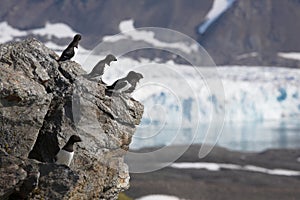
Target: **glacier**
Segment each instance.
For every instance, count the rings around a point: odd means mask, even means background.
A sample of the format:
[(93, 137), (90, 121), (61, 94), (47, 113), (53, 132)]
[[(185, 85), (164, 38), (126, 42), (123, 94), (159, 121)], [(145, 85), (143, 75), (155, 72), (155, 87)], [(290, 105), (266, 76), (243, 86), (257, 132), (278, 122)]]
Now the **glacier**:
[[(193, 80), (193, 74), (196, 72), (194, 67), (176, 64), (172, 62), (168, 62), (164, 64), (157, 64), (152, 61), (144, 59), (138, 61), (128, 58), (120, 58), (118, 63), (114, 63), (107, 69), (103, 78), (108, 84), (112, 83), (115, 79), (126, 74), (130, 70), (135, 69), (146, 75), (139, 85), (133, 96), (144, 103), (145, 109), (149, 109), (149, 114), (147, 110), (143, 119), (145, 124), (151, 121), (157, 123), (162, 121), (162, 111), (169, 116), (164, 119), (170, 126), (179, 123), (175, 116), (181, 116), (188, 126), (194, 124), (189, 124), (196, 115), (200, 113), (201, 122), (206, 123), (209, 119), (210, 113), (215, 112), (217, 113), (224, 109), (225, 115), (225, 121), (253, 121), (276, 120), (294, 118), (300, 118), (300, 70), (287, 68), (273, 67), (267, 67), (227, 66), (217, 67), (218, 74), (214, 74), (210, 77), (203, 77), (203, 80)], [(205, 85), (206, 79), (220, 79), (223, 85), (225, 96), (225, 104), (218, 104), (217, 96), (213, 93), (219, 91), (211, 91)], [(194, 109), (198, 101), (199, 109)], [(162, 71), (165, 66), (168, 69)], [(188, 83), (185, 87), (184, 83)], [(117, 67), (122, 65), (122, 68)]]

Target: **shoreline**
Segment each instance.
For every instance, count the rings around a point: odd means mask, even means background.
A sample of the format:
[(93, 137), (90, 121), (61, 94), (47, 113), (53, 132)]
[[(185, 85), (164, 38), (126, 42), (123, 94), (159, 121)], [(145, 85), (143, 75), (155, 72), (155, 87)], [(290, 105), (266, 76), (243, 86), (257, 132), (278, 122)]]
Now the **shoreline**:
[[(300, 198), (300, 174), (295, 174), (293, 176), (264, 173), (263, 169), (273, 170), (280, 169), (296, 171), (300, 173), (300, 164), (299, 160), (300, 154), (300, 149), (273, 149), (267, 150), (257, 153), (248, 153), (228, 150), (222, 147), (216, 146), (208, 156), (200, 160), (197, 156), (200, 145), (192, 145), (173, 165), (185, 163), (222, 163), (231, 166), (231, 169), (224, 167), (214, 170), (210, 170), (206, 168), (183, 168), (167, 167), (154, 172), (137, 174), (131, 173), (131, 186), (129, 190), (124, 192), (129, 196), (133, 198), (137, 198), (153, 194), (160, 194), (176, 196), (183, 199), (197, 200), (208, 199), (237, 200), (244, 199), (242, 200), (253, 199), (257, 200), (280, 199), (287, 200)], [(242, 170), (233, 166), (256, 166), (251, 168), (256, 170)]]

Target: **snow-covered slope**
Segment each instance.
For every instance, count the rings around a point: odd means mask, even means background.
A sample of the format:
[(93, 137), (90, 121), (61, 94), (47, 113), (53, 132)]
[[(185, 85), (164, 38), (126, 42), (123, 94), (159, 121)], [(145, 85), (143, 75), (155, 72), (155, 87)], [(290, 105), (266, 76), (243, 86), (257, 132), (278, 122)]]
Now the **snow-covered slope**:
[[(45, 27), (34, 29), (24, 30), (20, 30), (15, 28), (11, 26), (6, 22), (4, 21), (5, 22), (0, 22), (0, 43), (4, 43), (12, 41), (17, 41), (29, 35), (34, 36), (39, 36), (46, 37), (48, 41), (45, 44), (47, 47), (53, 50), (58, 54), (60, 55), (62, 52), (66, 47), (67, 46), (61, 46), (53, 42), (50, 40), (54, 38), (59, 39), (63, 39), (71, 41), (73, 37), (73, 36), (77, 34), (72, 28), (67, 25), (63, 23), (46, 23)], [(77, 54), (72, 60), (82, 63), (81, 61), (91, 52), (85, 49), (81, 46), (79, 44), (80, 53), (77, 57)]]
[(4, 21), (5, 22), (0, 22), (0, 43), (3, 43), (8, 42), (12, 40), (17, 40), (19, 37), (23, 37), (30, 34), (30, 35), (34, 35), (45, 36), (49, 39), (53, 37), (60, 38), (66, 38), (73, 37), (76, 33), (75, 31), (71, 29), (68, 25), (61, 23), (57, 23), (53, 24), (49, 23), (46, 23), (45, 27), (36, 29), (32, 29), (28, 30), (25, 31), (14, 28)]
[(141, 197), (135, 200), (185, 200), (174, 196), (165, 195), (157, 194), (152, 194), (154, 195), (149, 195), (142, 197)]
[(19, 37), (26, 36), (27, 34), (27, 32), (26, 31), (22, 31), (14, 28), (10, 26), (7, 22), (3, 21), (5, 22), (0, 22), (0, 43), (5, 43), (11, 41), (16, 38)]
[(300, 53), (298, 52), (279, 52), (277, 55), (280, 57), (287, 59), (298, 60), (300, 60)]
[(209, 27), (212, 23), (213, 23), (229, 8), (230, 8), (235, 1), (236, 0), (214, 0), (211, 10), (208, 12), (203, 23), (198, 27), (198, 32), (201, 34), (205, 33), (205, 32)]
[(146, 42), (152, 45), (157, 48), (165, 48), (165, 47), (169, 48), (178, 49), (184, 52), (188, 53), (192, 53), (193, 51), (197, 51), (197, 45), (190, 45), (190, 46), (181, 41), (173, 42), (163, 42), (163, 41), (156, 38), (155, 37), (155, 33), (150, 31), (136, 29), (134, 26), (134, 20), (130, 19), (131, 20), (125, 20), (120, 23), (119, 28), (119, 29), (121, 33), (116, 37), (115, 35), (111, 36), (107, 36), (103, 37), (103, 42), (109, 42), (113, 43), (117, 41), (122, 40), (129, 39), (127, 40), (135, 41)]

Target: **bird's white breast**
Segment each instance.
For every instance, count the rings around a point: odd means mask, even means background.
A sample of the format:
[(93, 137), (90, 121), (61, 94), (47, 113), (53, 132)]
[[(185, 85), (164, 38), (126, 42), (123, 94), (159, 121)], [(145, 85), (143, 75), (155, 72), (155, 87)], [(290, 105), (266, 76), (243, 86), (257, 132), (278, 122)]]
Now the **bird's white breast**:
[(69, 152), (62, 149), (61, 149), (56, 156), (57, 160), (56, 163), (59, 164), (63, 164), (69, 166), (73, 158), (74, 152)]
[(76, 47), (74, 47), (74, 54), (73, 58), (75, 58), (75, 56), (76, 56), (78, 52), (78, 48)]
[(119, 89), (118, 92), (123, 92), (129, 89), (132, 85), (127, 81), (125, 81), (126, 83), (126, 85), (122, 88)]

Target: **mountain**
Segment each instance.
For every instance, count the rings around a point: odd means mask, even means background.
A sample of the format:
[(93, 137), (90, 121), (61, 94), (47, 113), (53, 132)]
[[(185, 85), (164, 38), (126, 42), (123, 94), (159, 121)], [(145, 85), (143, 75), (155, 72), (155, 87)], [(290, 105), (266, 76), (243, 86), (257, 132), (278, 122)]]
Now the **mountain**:
[[(81, 42), (85, 48), (91, 49), (107, 35), (113, 35), (119, 33), (119, 25), (121, 21), (133, 19), (135, 27), (161, 27), (173, 29), (181, 32), (200, 42), (210, 54), (218, 65), (236, 64), (299, 67), (298, 57), (294, 60), (277, 54), (283, 52), (300, 52), (300, 44), (298, 37), (300, 33), (300, 25), (296, 22), (300, 17), (299, 9), (300, 5), (300, 0), (264, 0), (260, 1), (242, 0), (226, 0), (218, 1), (206, 0), (200, 1), (194, 0), (186, 1), (180, 0), (152, 1), (138, 0), (118, 1), (114, 0), (88, 1), (83, 0), (74, 2), (70, 0), (52, 1), (25, 0), (21, 2), (16, 0), (5, 0), (1, 2), (0, 15), (0, 21), (5, 21), (15, 28), (26, 30), (44, 27), (47, 23), (63, 23), (68, 25), (74, 30), (83, 34), (84, 38)], [(205, 29), (200, 29), (201, 25), (206, 25)], [(38, 38), (45, 42), (46, 38)], [(60, 39), (56, 42), (63, 43)]]
[(300, 24), (296, 22), (300, 19), (300, 0), (288, 0), (284, 1), (278, 0), (265, 0), (261, 1), (243, 0), (239, 0), (226, 12), (210, 28), (204, 35), (199, 36), (198, 40), (208, 51), (217, 63), (230, 64), (262, 65), (293, 66), (300, 66), (290, 60), (288, 61), (278, 56), (278, 52), (300, 52), (300, 42), (299, 38), (300, 32)]
[(99, 41), (103, 36), (120, 33), (118, 27), (120, 22), (126, 19), (133, 19), (136, 23), (136, 27), (164, 27), (174, 29), (195, 38), (197, 37), (196, 28), (212, 5), (212, 1), (207, 0), (205, 1), (189, 0), (191, 1), (171, 0), (162, 1), (158, 0), (148, 1), (143, 0), (139, 1), (132, 0), (124, 1), (108, 0), (94, 1), (96, 0), (89, 1), (81, 0), (76, 2), (69, 0), (56, 1), (48, 0), (44, 1), (32, 0), (27, 0), (20, 2), (16, 0), (5, 0), (1, 2), (0, 15), (0, 21), (6, 21), (15, 28), (24, 29), (31, 29), (44, 26), (47, 21), (53, 23), (61, 22), (67, 24), (77, 31), (85, 35), (85, 37), (82, 41), (84, 46), (90, 48), (94, 47), (95, 41)]

